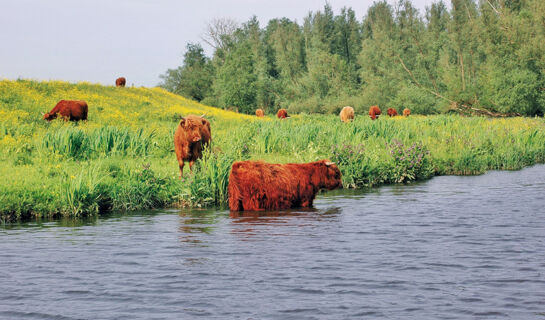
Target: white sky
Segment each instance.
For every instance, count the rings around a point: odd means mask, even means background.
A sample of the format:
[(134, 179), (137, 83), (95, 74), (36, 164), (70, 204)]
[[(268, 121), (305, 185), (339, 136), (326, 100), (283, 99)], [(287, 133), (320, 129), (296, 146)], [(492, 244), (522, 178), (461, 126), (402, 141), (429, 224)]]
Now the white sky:
[[(181, 65), (186, 44), (190, 42), (199, 42), (204, 45), (200, 38), (208, 21), (214, 18), (227, 17), (243, 23), (255, 14), (263, 28), (271, 18), (286, 17), (301, 23), (309, 11), (322, 10), (325, 2), (321, 0), (180, 0), (0, 0), (0, 78), (11, 79), (18, 78), (48, 80), (85, 81), (113, 85), (116, 77), (125, 75), (128, 86), (155, 86), (160, 82), (159, 76), (168, 69)], [(343, 6), (353, 7), (360, 22), (373, 0), (328, 0), (336, 15)], [(435, 0), (411, 0), (423, 15), (425, 7), (430, 5)]]

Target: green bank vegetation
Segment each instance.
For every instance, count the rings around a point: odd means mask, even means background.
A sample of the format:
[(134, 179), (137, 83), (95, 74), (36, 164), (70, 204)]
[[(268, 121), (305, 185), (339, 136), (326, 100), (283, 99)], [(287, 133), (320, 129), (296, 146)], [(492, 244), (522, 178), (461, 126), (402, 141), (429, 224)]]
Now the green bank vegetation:
[[(496, 119), (445, 115), (381, 118), (372, 122), (367, 115), (357, 114), (354, 123), (340, 123), (338, 116), (299, 114), (285, 120), (278, 120), (270, 116), (260, 119), (207, 107), (160, 89), (106, 87), (88, 84), (71, 84), (63, 82), (0, 81), (0, 216), (3, 221), (40, 217), (92, 215), (114, 210), (136, 210), (174, 206), (222, 206), (226, 205), (228, 176), (233, 160), (260, 159), (272, 162), (305, 162), (328, 158), (338, 163), (343, 175), (343, 182), (346, 187), (369, 187), (387, 183), (403, 183), (445, 174), (479, 174), (491, 169), (516, 169), (545, 161), (545, 121), (541, 118), (516, 118)], [(180, 114), (206, 114), (212, 124), (213, 143), (191, 175), (188, 170), (182, 181), (178, 179), (178, 168), (174, 153), (173, 136)], [(86, 100), (89, 104), (89, 122), (71, 123), (56, 120), (49, 123), (41, 119), (41, 112), (47, 112), (61, 98)]]

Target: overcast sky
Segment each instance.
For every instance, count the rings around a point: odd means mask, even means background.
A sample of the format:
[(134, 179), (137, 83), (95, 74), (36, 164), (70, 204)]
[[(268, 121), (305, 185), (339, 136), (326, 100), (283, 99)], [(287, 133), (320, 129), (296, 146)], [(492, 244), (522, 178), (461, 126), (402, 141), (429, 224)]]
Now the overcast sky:
[[(227, 17), (240, 22), (246, 22), (252, 15), (256, 15), (262, 28), (272, 18), (286, 17), (301, 23), (309, 11), (321, 10), (326, 2), (321, 0), (126, 0), (0, 0), (0, 78), (15, 79), (19, 78), (46, 80), (86, 81), (112, 85), (118, 76), (126, 76), (128, 85), (143, 86), (155, 86), (160, 82), (159, 75), (181, 64), (185, 45), (189, 42), (199, 42), (207, 22), (214, 18)], [(360, 22), (373, 0), (329, 0), (336, 15), (343, 6), (353, 7)], [(435, 0), (412, 0), (413, 4), (423, 13), (425, 8)]]

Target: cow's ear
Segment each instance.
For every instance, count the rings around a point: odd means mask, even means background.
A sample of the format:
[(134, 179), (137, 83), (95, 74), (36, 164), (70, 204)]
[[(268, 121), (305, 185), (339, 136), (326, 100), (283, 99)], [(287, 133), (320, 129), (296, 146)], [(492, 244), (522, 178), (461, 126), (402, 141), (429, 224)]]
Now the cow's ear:
[(180, 121), (180, 126), (184, 126), (186, 122), (186, 119), (182, 117)]

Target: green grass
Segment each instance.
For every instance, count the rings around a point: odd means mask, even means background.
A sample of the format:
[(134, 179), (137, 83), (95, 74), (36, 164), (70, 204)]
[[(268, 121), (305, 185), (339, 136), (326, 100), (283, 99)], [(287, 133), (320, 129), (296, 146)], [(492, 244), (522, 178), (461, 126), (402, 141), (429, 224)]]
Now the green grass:
[[(213, 109), (157, 89), (103, 87), (96, 85), (58, 82), (0, 81), (0, 205), (0, 220), (5, 221), (57, 216), (76, 217), (95, 215), (111, 211), (130, 211), (175, 206), (225, 206), (227, 201), (227, 185), (231, 164), (236, 160), (259, 159), (271, 162), (307, 162), (327, 158), (338, 163), (343, 175), (344, 187), (370, 187), (390, 183), (405, 183), (445, 174), (480, 174), (492, 169), (515, 170), (532, 164), (545, 162), (545, 121), (541, 118), (490, 119), (477, 117), (470, 118), (451, 115), (398, 117), (392, 118), (382, 117), (373, 122), (365, 114), (348, 124), (341, 123), (335, 115), (297, 115), (282, 121), (270, 117), (263, 120)], [(178, 180), (178, 166), (174, 155), (173, 134), (180, 116), (188, 113), (199, 114), (206, 113), (212, 124), (212, 144), (190, 174), (187, 169), (182, 180)], [(69, 123), (58, 120), (48, 123), (41, 119), (40, 112), (46, 112), (61, 98), (87, 100), (90, 107), (89, 122)]]

